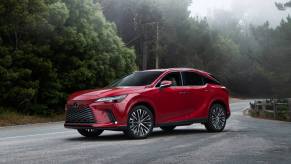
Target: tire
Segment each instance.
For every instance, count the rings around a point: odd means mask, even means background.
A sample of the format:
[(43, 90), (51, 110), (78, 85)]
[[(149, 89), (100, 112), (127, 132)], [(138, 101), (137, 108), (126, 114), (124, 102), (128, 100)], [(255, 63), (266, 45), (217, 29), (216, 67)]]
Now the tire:
[(127, 128), (124, 132), (124, 134), (130, 138), (135, 139), (140, 139), (148, 137), (152, 132), (154, 125), (154, 118), (152, 112), (147, 107), (142, 105), (137, 105), (139, 106), (135, 106), (128, 115)]
[(206, 129), (210, 132), (220, 132), (224, 130), (226, 123), (226, 118), (227, 118), (226, 114), (226, 110), (224, 106), (220, 104), (213, 104), (210, 109), (209, 112), (209, 114), (207, 122), (205, 124)]
[(163, 131), (167, 132), (170, 132), (174, 130), (176, 126), (162, 126), (160, 127)]
[(87, 137), (96, 137), (100, 135), (104, 130), (94, 129), (78, 129), (78, 131), (82, 136)]

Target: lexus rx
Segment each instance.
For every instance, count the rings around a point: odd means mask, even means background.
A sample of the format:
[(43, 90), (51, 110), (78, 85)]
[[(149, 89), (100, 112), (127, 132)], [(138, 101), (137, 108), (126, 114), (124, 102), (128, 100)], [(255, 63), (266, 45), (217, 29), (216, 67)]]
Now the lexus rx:
[(132, 138), (145, 138), (150, 135), (154, 127), (159, 127), (165, 131), (171, 131), (177, 126), (181, 126), (190, 125), (194, 123), (203, 123), (209, 132), (221, 132), (225, 127), (227, 118), (230, 116), (229, 99), (229, 94), (227, 89), (209, 73), (195, 69), (183, 68), (172, 68), (170, 69), (162, 69), (141, 71), (135, 72), (121, 79), (116, 81), (109, 87), (99, 90), (87, 90), (74, 93), (69, 96), (66, 105), (66, 116), (65, 127), (70, 128), (77, 129), (80, 134), (86, 137), (93, 137), (98, 136), (105, 130), (118, 130), (122, 131), (128, 136)]

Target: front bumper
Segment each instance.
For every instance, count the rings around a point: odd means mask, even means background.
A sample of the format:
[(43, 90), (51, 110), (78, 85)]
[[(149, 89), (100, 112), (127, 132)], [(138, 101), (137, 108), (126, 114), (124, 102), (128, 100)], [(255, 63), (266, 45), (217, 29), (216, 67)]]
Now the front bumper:
[[(75, 102), (71, 102), (66, 105), (66, 120), (64, 126), (65, 128), (78, 129), (93, 129), (116, 130), (123, 130), (126, 128), (127, 122), (126, 107), (124, 103), (116, 103), (96, 102), (98, 103), (93, 102), (92, 104), (87, 105), (82, 104), (82, 102), (78, 102), (74, 101)], [(73, 107), (76, 103), (81, 104), (82, 108), (79, 109), (75, 107)], [(84, 112), (84, 111), (88, 111), (89, 112)]]
[(93, 124), (76, 123), (65, 123), (64, 126), (65, 128), (76, 129), (94, 129), (111, 130), (125, 130), (126, 128), (126, 126), (122, 124), (116, 124), (112, 123), (104, 124), (97, 124), (99, 123)]

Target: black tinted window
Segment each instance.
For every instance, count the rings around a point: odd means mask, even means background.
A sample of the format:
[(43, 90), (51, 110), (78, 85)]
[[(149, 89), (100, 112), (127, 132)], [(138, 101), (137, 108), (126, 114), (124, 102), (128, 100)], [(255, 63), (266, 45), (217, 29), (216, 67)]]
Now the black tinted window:
[[(174, 72), (167, 74), (165, 77), (164, 76), (160, 82), (162, 81), (172, 81), (172, 86), (182, 86), (181, 78), (180, 73), (181, 72)], [(160, 83), (157, 85), (159, 88), (160, 84)]]
[(219, 85), (220, 83), (216, 80), (215, 80), (205, 77), (204, 80), (205, 83), (211, 84), (215, 84)]
[(112, 87), (120, 86), (143, 86), (151, 84), (154, 80), (158, 78), (163, 72), (161, 71), (146, 71), (142, 72), (136, 72), (125, 77), (117, 81), (110, 86), (114, 86)]
[(183, 79), (183, 85), (186, 86), (199, 86), (204, 85), (203, 77), (198, 74), (197, 74), (193, 72), (184, 72), (182, 73)]
[(221, 81), (217, 79), (219, 78), (217, 78), (213, 75), (210, 74), (210, 76), (213, 78), (212, 82), (213, 80), (213, 84), (222, 84), (219, 82)]

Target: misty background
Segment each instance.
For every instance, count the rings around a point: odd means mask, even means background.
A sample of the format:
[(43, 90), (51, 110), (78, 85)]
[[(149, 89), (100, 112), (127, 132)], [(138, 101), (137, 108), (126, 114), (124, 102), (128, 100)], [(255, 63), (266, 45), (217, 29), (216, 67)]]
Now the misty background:
[(249, 24), (260, 25), (268, 21), (270, 22), (270, 26), (275, 27), (279, 25), (282, 19), (286, 19), (287, 15), (291, 13), (290, 9), (283, 11), (276, 9), (275, 2), (282, 3), (288, 2), (285, 0), (245, 0), (241, 1), (237, 0), (193, 0), (192, 4), (188, 7), (191, 12), (191, 16), (194, 17), (198, 16), (201, 18), (206, 17), (210, 22), (208, 23), (215, 23), (212, 21), (224, 21), (223, 17), (219, 20), (213, 20), (218, 16), (216, 15), (223, 12), (229, 16), (240, 20), (244, 23)]

